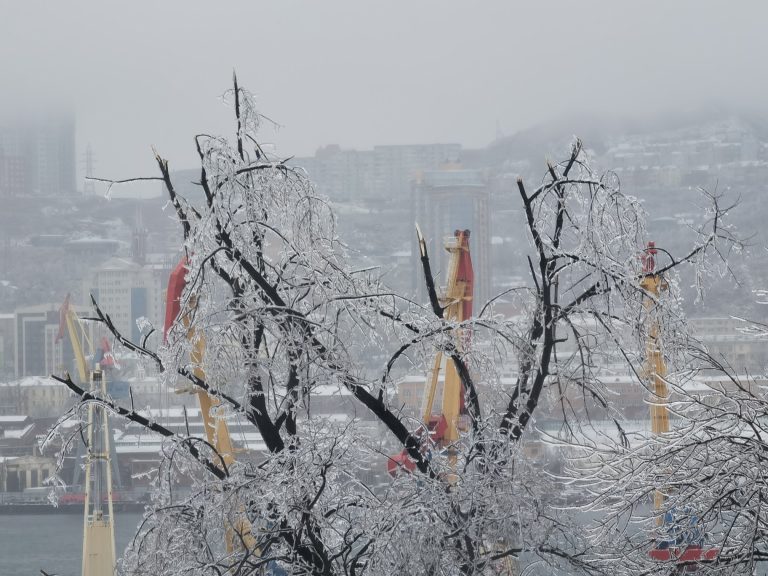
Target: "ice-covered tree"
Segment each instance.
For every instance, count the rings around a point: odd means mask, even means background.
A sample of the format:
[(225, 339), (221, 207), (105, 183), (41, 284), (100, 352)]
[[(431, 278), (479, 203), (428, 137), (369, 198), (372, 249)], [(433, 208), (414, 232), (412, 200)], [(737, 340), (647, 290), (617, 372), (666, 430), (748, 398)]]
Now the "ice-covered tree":
[[(589, 451), (590, 467), (589, 482), (595, 490), (594, 509), (599, 511), (603, 522), (592, 535), (594, 542), (600, 542), (604, 551), (609, 548), (618, 574), (675, 574), (684, 568), (702, 574), (763, 574), (768, 557), (768, 523), (766, 470), (768, 465), (768, 401), (765, 390), (765, 377), (737, 371), (723, 360), (710, 355), (705, 347), (691, 346), (687, 369), (670, 373), (667, 377), (670, 388), (668, 407), (674, 424), (669, 433), (642, 438), (627, 449), (603, 446)], [(675, 549), (675, 556), (663, 565), (648, 556), (649, 546)], [(691, 548), (697, 548), (697, 561), (681, 562), (678, 557)], [(657, 492), (662, 498), (661, 508), (652, 512), (650, 502)], [(752, 332), (761, 330), (758, 325), (751, 325)]]
[[(154, 362), (168, 385), (182, 379), (213, 396), (258, 431), (267, 450), (260, 461), (227, 463), (204, 438), (180, 435), (118, 402), (82, 389), (68, 378), (61, 379), (80, 397), (72, 415), (92, 401), (166, 438), (151, 508), (119, 565), (122, 574), (257, 574), (282, 570), (291, 574), (491, 574), (506, 568), (509, 559), (522, 558), (530, 570), (548, 574), (557, 566), (592, 574), (611, 573), (611, 566), (589, 554), (592, 544), (555, 503), (557, 484), (524, 450), (542, 406), (559, 414), (566, 432), (576, 439), (576, 430), (590, 423), (589, 411), (573, 404), (575, 396), (613, 417), (618, 439), (624, 435), (600, 375), (606, 363), (618, 361), (631, 368), (643, 363), (648, 292), (642, 287), (645, 234), (640, 204), (622, 193), (614, 174), (596, 175), (577, 140), (563, 162), (548, 164), (541, 185), (529, 190), (520, 179), (508, 200), (521, 206), (530, 242), (530, 286), (510, 290), (486, 303), (474, 303), (477, 316), (458, 325), (445, 317), (426, 249), (421, 256), (430, 298), (424, 305), (391, 291), (377, 269), (354, 269), (336, 232), (332, 206), (316, 193), (304, 171), (268, 154), (259, 144), (260, 116), (250, 95), (235, 84), (230, 96), (237, 124), (234, 140), (200, 134), (195, 140), (200, 162), (201, 203), (177, 195), (167, 160), (157, 156), (157, 165), (181, 229), (189, 269), (179, 317), (165, 344), (153, 349), (144, 342), (130, 342), (114, 328), (106, 309), (96, 312), (121, 344)], [(468, 429), (446, 453), (431, 449), (415, 421), (403, 415), (393, 380), (399, 366), (410, 362), (421, 370), (438, 350), (452, 359), (462, 380)], [(668, 258), (661, 268), (669, 277), (680, 264), (690, 264), (703, 273), (724, 237), (719, 222), (722, 213), (714, 198), (712, 218), (690, 254)], [(313, 414), (312, 403), (319, 388), (336, 387), (350, 397), (363, 417), (340, 422)], [(384, 466), (386, 445), (370, 433), (371, 421), (391, 446), (406, 450), (414, 469), (375, 487), (366, 482), (371, 466)], [(662, 327), (670, 354), (675, 354), (676, 298), (654, 299), (653, 313)], [(388, 351), (389, 361), (372, 374), (365, 357), (372, 349)], [(512, 319), (495, 313), (500, 297), (514, 302), (522, 314)], [(191, 493), (173, 490), (179, 474), (192, 481)], [(206, 339), (202, 359), (193, 354), (197, 339)], [(515, 374), (511, 385), (500, 376), (505, 368)], [(458, 332), (473, 346), (457, 344)]]

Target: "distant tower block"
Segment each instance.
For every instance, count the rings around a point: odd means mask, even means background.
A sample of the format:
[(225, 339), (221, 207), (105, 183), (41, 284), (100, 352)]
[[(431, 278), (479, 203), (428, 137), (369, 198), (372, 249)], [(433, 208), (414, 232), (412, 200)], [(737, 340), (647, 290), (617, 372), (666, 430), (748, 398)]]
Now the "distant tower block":
[[(414, 219), (420, 226), (426, 240), (433, 272), (441, 275), (437, 283), (445, 282), (448, 269), (448, 258), (443, 246), (444, 238), (453, 235), (454, 231), (468, 229), (472, 231), (472, 257), (475, 274), (474, 302), (480, 309), (488, 298), (491, 288), (490, 250), (491, 242), (490, 217), (490, 188), (486, 172), (475, 169), (463, 169), (457, 164), (445, 164), (445, 169), (420, 172), (413, 182)], [(426, 299), (422, 269), (419, 260), (419, 252), (415, 242), (412, 249), (412, 280), (415, 293)]]
[(93, 151), (90, 142), (86, 148), (84, 163), (85, 163), (85, 174), (86, 178), (83, 187), (83, 196), (93, 196), (96, 194), (94, 181), (88, 179), (94, 177), (94, 169), (95, 163)]

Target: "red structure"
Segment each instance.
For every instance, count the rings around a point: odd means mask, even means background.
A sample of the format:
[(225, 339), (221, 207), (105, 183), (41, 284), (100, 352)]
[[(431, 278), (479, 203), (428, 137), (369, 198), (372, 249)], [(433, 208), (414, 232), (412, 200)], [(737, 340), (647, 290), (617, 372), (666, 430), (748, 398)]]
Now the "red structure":
[(166, 341), (168, 332), (180, 313), (180, 299), (186, 284), (185, 276), (186, 276), (188, 264), (188, 259), (185, 255), (175, 267), (170, 274), (167, 290), (166, 307), (164, 326), (164, 341)]

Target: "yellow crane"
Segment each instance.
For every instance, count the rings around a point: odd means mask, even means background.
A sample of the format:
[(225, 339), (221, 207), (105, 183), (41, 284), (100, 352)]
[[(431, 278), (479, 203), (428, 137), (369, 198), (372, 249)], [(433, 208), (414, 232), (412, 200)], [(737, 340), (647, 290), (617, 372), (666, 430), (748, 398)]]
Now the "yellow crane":
[[(205, 352), (206, 342), (204, 335), (200, 333), (192, 327), (192, 317), (197, 306), (197, 297), (192, 294), (185, 312), (181, 315), (181, 305), (180, 300), (186, 283), (185, 278), (188, 262), (184, 257), (170, 274), (166, 297), (166, 311), (164, 327), (164, 332), (166, 337), (172, 325), (179, 319), (187, 331), (186, 339), (193, 344), (190, 357), (193, 367), (193, 373), (195, 377), (205, 380), (205, 373), (202, 367)], [(200, 408), (207, 440), (216, 449), (224, 463), (227, 467), (235, 461), (234, 450), (226, 421), (223, 416), (219, 400), (202, 389), (195, 389)]]
[[(82, 564), (82, 576), (108, 576), (114, 573), (116, 555), (115, 548), (111, 453), (111, 441), (108, 414), (103, 407), (90, 402), (88, 406), (87, 449), (85, 464), (85, 486)], [(93, 349), (92, 342), (81, 323), (80, 319), (70, 305), (70, 298), (68, 294), (60, 311), (59, 339), (63, 337), (64, 326), (67, 330), (75, 356), (79, 378), (82, 385), (88, 384), (91, 392), (107, 396), (105, 375), (98, 364), (90, 371), (83, 351), (82, 339)]]
[[(438, 383), (439, 373), (443, 365), (443, 352), (437, 352), (426, 391), (423, 409), (422, 421), (437, 432), (435, 442), (447, 446), (458, 440), (461, 426), (460, 417), (464, 411), (464, 390), (454, 362), (449, 359), (445, 360), (442, 409), (440, 415), (435, 417), (432, 412)], [(453, 237), (449, 237), (444, 245), (450, 256), (445, 292), (440, 297), (440, 306), (445, 306), (444, 317), (447, 321), (460, 323), (470, 318), (472, 313), (474, 276), (469, 248), (470, 230), (456, 230)], [(461, 352), (464, 343), (461, 333), (457, 333), (455, 339), (457, 351)], [(449, 455), (452, 465), (455, 465), (455, 453)], [(423, 250), (424, 238), (419, 236), (420, 249)]]
[[(164, 327), (164, 333), (166, 337), (172, 325), (179, 319), (187, 331), (186, 336), (187, 340), (192, 343), (192, 350), (190, 354), (194, 376), (204, 381), (206, 376), (202, 367), (205, 353), (206, 343), (205, 337), (192, 326), (192, 316), (197, 307), (197, 295), (192, 295), (189, 299), (188, 306), (182, 315), (181, 310), (181, 297), (186, 284), (185, 278), (188, 264), (186, 256), (179, 262), (170, 275), (166, 296), (166, 311)], [(207, 440), (216, 449), (226, 469), (235, 461), (235, 451), (220, 401), (201, 388), (194, 390), (199, 403)], [(251, 525), (243, 514), (226, 529), (226, 545), (229, 552), (236, 550), (238, 542), (244, 542), (248, 550), (256, 551), (256, 544), (251, 532)]]
[[(653, 400), (650, 405), (651, 428), (653, 435), (661, 435), (670, 432), (669, 415), (667, 404), (669, 392), (666, 380), (667, 370), (659, 340), (659, 327), (658, 322), (654, 317), (651, 321), (646, 340), (646, 362), (645, 373), (650, 382), (650, 386), (653, 396)], [(651, 297), (643, 297), (643, 303), (647, 316), (651, 316), (662, 292), (668, 290), (668, 283), (656, 272), (655, 263), (655, 256), (657, 252), (654, 241), (649, 243), (642, 257), (644, 275), (639, 286)], [(657, 512), (662, 509), (664, 502), (664, 494), (658, 490), (654, 493), (654, 506)], [(658, 517), (657, 521), (661, 525), (662, 518)]]
[[(455, 465), (456, 457), (450, 446), (458, 440), (462, 425), (462, 416), (465, 412), (463, 387), (454, 362), (449, 358), (445, 360), (443, 352), (437, 352), (425, 388), (424, 400), (422, 412), (422, 421), (430, 437), (428, 442), (425, 438), (425, 447), (431, 441), (439, 448), (446, 447), (449, 451), (449, 461), (452, 467)], [(443, 315), (446, 320), (460, 323), (470, 318), (472, 313), (474, 276), (469, 246), (470, 230), (456, 230), (453, 236), (447, 239), (444, 246), (450, 254), (446, 287), (444, 291), (439, 297), (440, 305), (444, 307)], [(394, 476), (401, 470), (414, 471), (415, 465), (404, 449), (401, 453), (390, 457), (387, 464), (388, 472)], [(444, 368), (442, 406), (439, 414), (432, 414), (440, 373)], [(457, 330), (455, 336), (455, 346), (460, 352), (464, 345), (463, 335)], [(419, 246), (423, 258), (426, 252), (425, 240), (418, 231)]]
[[(116, 554), (115, 550), (112, 472), (110, 453), (110, 433), (107, 410), (92, 403), (88, 406), (88, 450), (86, 460), (84, 524), (82, 576), (108, 576), (114, 572)], [(106, 382), (103, 371), (97, 366), (91, 373), (91, 392), (97, 391), (106, 396)], [(107, 511), (103, 509), (106, 501)]]
[[(649, 553), (652, 559), (663, 561), (673, 560), (679, 564), (678, 572), (696, 572), (698, 569), (694, 562), (714, 560), (720, 552), (718, 548), (703, 546), (703, 540), (697, 527), (695, 516), (683, 514), (677, 519), (673, 509), (662, 515), (666, 496), (662, 491), (657, 489), (654, 493), (654, 505), (657, 526), (668, 525), (671, 533), (669, 539), (659, 541)], [(650, 406), (651, 430), (654, 435), (662, 435), (671, 431), (668, 405), (669, 389), (667, 382), (667, 368), (661, 347), (658, 319), (651, 318), (646, 341), (646, 364), (645, 371), (653, 396)], [(643, 305), (649, 318), (650, 318), (661, 294), (668, 289), (668, 284), (656, 269), (655, 255), (658, 253), (654, 242), (649, 242), (642, 257), (643, 267), (643, 276), (640, 285), (649, 296), (643, 298)]]

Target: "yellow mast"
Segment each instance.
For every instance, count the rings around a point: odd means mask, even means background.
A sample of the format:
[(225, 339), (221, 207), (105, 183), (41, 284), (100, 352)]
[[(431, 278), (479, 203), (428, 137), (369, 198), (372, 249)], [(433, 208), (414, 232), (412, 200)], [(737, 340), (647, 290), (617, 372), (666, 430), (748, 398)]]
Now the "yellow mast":
[[(107, 410), (92, 403), (88, 407), (88, 450), (86, 458), (83, 553), (82, 562), (82, 576), (110, 576), (114, 573), (115, 561), (114, 517), (112, 497), (112, 479), (110, 453), (110, 436)], [(91, 392), (99, 392), (106, 396), (106, 381), (102, 372), (98, 365), (91, 373)], [(107, 510), (105, 514), (104, 503), (106, 498)]]
[[(646, 341), (646, 362), (645, 373), (649, 380), (653, 396), (650, 407), (651, 429), (654, 436), (670, 432), (669, 414), (667, 403), (669, 392), (666, 381), (667, 369), (661, 349), (659, 339), (659, 328), (658, 321), (655, 317), (651, 319)], [(639, 285), (649, 296), (642, 298), (647, 317), (650, 317), (662, 292), (668, 290), (668, 284), (655, 270), (655, 261), (654, 256), (657, 251), (653, 242), (649, 242), (643, 258), (643, 272), (646, 274)], [(662, 491), (656, 490), (654, 496), (654, 509), (660, 511), (663, 507), (665, 497)], [(663, 520), (660, 516), (656, 519), (658, 524), (662, 524)]]
[[(200, 407), (208, 442), (216, 448), (227, 468), (235, 461), (234, 450), (228, 428), (219, 399), (208, 394), (205, 390), (199, 388), (195, 390)], [(206, 345), (206, 341), (204, 336), (191, 327), (191, 320), (189, 312), (182, 317), (182, 322), (187, 331), (187, 339), (192, 343), (193, 347), (190, 355), (190, 359), (194, 367), (193, 372), (194, 376), (204, 381), (206, 376), (202, 367)], [(190, 312), (196, 308), (196, 299), (192, 295), (189, 306)]]
[[(469, 259), (469, 231), (457, 231), (452, 236), (446, 239), (444, 246), (450, 255), (446, 287), (440, 298), (440, 305), (445, 307), (443, 314), (447, 321), (461, 322), (467, 319), (471, 313), (473, 278), (471, 263)], [(462, 384), (454, 363), (451, 359), (446, 359), (442, 407), (441, 414), (445, 419), (447, 427), (442, 439), (447, 446), (459, 439), (460, 427), (460, 409), (462, 402)], [(443, 352), (437, 352), (425, 392), (425, 398), (422, 419), (426, 426), (430, 423), (440, 370), (443, 366)], [(458, 330), (454, 333), (456, 350), (461, 353), (463, 344), (461, 335)], [(420, 249), (425, 252), (424, 239), (419, 234)], [(448, 454), (451, 464), (455, 465), (455, 454)]]
[[(198, 388), (194, 391), (198, 400), (204, 425), (207, 440), (216, 450), (220, 456), (224, 466), (228, 468), (235, 462), (235, 452), (222, 406), (219, 399), (210, 395), (206, 390)], [(190, 359), (194, 367), (193, 372), (194, 376), (204, 381), (206, 377), (203, 367), (206, 344), (204, 335), (196, 331), (192, 326), (192, 315), (197, 306), (197, 297), (193, 294), (189, 299), (189, 305), (186, 312), (180, 318), (183, 326), (187, 329), (186, 339), (193, 344)], [(243, 513), (231, 525), (226, 527), (226, 547), (229, 552), (234, 551), (242, 541), (249, 550), (256, 550), (255, 540), (251, 534), (251, 525)], [(179, 293), (172, 292), (169, 281), (169, 292), (167, 296), (167, 307), (172, 309), (170, 304), (179, 302), (183, 285), (177, 284), (173, 289)], [(176, 268), (183, 271), (186, 262), (182, 261), (181, 268)], [(185, 392), (189, 389), (183, 389), (176, 392)], [(166, 324), (166, 332), (171, 326)]]
[[(91, 403), (88, 407), (87, 448), (85, 467), (85, 487), (82, 568), (82, 576), (110, 576), (114, 573), (115, 561), (114, 519), (112, 495), (111, 441), (108, 414), (104, 408)], [(84, 386), (88, 383), (90, 392), (107, 396), (106, 379), (103, 372), (98, 365), (90, 372), (81, 342), (81, 334), (93, 352), (93, 345), (80, 320), (70, 304), (70, 296), (67, 295), (61, 309), (59, 338), (63, 337), (63, 330), (66, 325), (75, 357), (80, 384)], [(105, 499), (107, 508), (105, 513), (104, 506)]]

